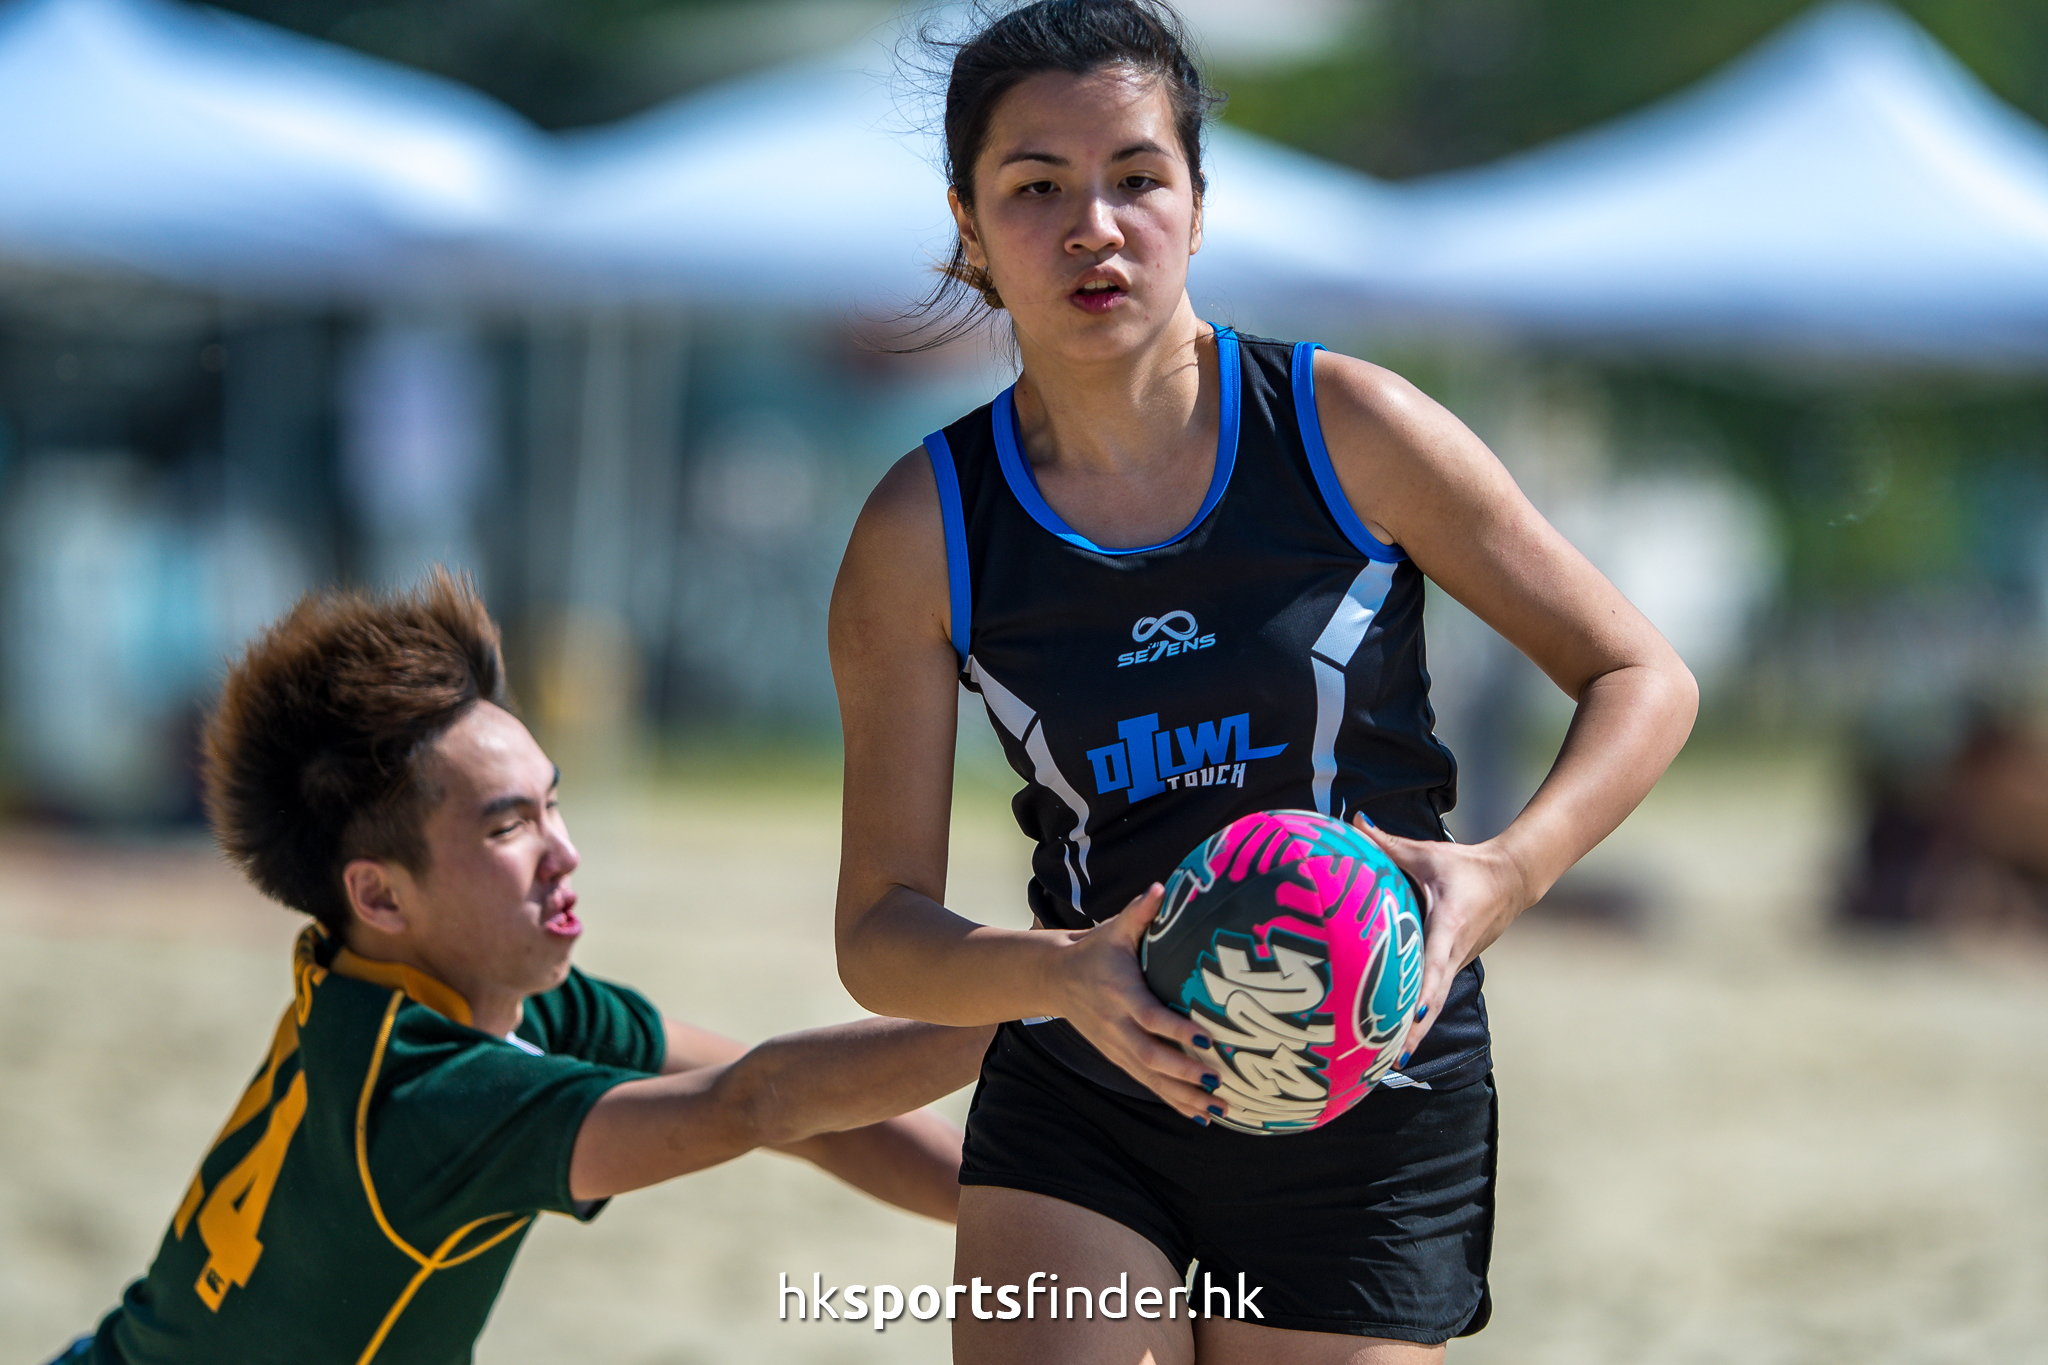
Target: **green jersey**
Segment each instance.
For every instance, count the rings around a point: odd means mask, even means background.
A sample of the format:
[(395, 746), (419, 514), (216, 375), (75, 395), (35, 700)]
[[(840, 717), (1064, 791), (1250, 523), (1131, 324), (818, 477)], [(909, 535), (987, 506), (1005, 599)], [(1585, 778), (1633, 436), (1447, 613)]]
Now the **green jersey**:
[(577, 1204), (568, 1187), (571, 1154), (580, 1126), (595, 1101), (612, 1086), (658, 1072), (666, 1054), (663, 1021), (644, 997), (573, 971), (562, 986), (526, 1001), (522, 1021), (509, 1040), (471, 1028), (467, 1003), (450, 988), (407, 967), (362, 959), (310, 928), (294, 951), (295, 998), (280, 1022), (267, 1058), (200, 1166), (150, 1267), (74, 1358), (95, 1365), (450, 1365), (468, 1360), (522, 1239), (540, 1210), (590, 1219), (602, 1202)]

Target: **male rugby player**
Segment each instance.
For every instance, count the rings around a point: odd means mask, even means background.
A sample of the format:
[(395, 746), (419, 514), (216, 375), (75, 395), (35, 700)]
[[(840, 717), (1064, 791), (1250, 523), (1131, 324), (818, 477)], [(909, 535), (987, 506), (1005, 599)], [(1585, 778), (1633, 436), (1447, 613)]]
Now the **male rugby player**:
[(989, 1032), (877, 1019), (777, 1038), (749, 1050), (660, 1014), (636, 992), (584, 976), (569, 964), (582, 925), (569, 878), (579, 862), (556, 803), (557, 770), (506, 705), (497, 631), (471, 586), (437, 570), (411, 595), (308, 597), (232, 668), (206, 736), (207, 811), (222, 847), (264, 893), (313, 917), (293, 953), (294, 992), (260, 1069), (185, 1191), (152, 1266), (96, 1331), (58, 1359), (95, 1365), (452, 1365), (467, 1361), (520, 1243), (541, 1210), (589, 1220), (608, 1198), (766, 1146), (791, 1152), (898, 1206), (950, 1221), (957, 1207), (960, 1134), (931, 1114), (903, 1114), (972, 1080)]

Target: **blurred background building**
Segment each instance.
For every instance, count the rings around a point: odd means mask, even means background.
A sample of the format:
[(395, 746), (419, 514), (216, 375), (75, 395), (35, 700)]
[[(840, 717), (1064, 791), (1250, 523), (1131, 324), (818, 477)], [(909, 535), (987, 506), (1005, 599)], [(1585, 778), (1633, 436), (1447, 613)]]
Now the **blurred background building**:
[[(194, 723), (238, 643), (312, 585), (403, 583), (434, 559), (474, 571), (508, 629), (516, 682), (548, 738), (598, 768), (648, 768), (732, 735), (833, 741), (823, 613), (839, 550), (867, 488), (922, 433), (986, 398), (1010, 364), (999, 335), (912, 356), (884, 350), (947, 243), (929, 59), (905, 34), (959, 12), (820, 0), (251, 0), (211, 10), (167, 0), (9, 0), (0, 15), (0, 781), (15, 811), (98, 825), (191, 820)], [(1393, 364), (1469, 420), (1558, 524), (1666, 630), (1707, 686), (1701, 743), (1842, 744), (1879, 815), (1924, 806), (1987, 734), (2032, 735), (2048, 657), (2048, 142), (2048, 4), (2003, 0), (1805, 6), (1798, 0), (1278, 0), (1261, 6), (1185, 4), (1231, 101), (1214, 133), (1208, 237), (1192, 283), (1205, 315), (1255, 331), (1316, 338)], [(1459, 834), (1485, 836), (1517, 808), (1564, 705), (1516, 653), (1447, 601), (1431, 625), (1439, 712), (1465, 767)]]

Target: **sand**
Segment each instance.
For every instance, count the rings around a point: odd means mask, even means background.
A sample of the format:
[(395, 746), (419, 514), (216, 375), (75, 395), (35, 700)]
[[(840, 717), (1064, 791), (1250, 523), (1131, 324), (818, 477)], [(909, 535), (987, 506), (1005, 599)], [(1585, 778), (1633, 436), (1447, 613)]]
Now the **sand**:
[[(1779, 755), (1768, 760), (1685, 759), (1639, 814), (1588, 863), (1587, 875), (1644, 889), (1651, 909), (1640, 931), (1619, 933), (1534, 912), (1487, 956), (1503, 1124), (1494, 1325), (1450, 1352), (1463, 1365), (1840, 1362), (1862, 1365), (2048, 1361), (2048, 952), (2032, 943), (1842, 943), (1819, 927), (1844, 823), (1823, 761)], [(197, 1159), (256, 1064), (286, 997), (293, 918), (247, 892), (201, 843), (103, 845), (19, 832), (0, 842), (0, 1029), (0, 1358), (39, 1362), (93, 1322), (149, 1257)], [(531, 1239), (477, 1352), (481, 1362), (938, 1362), (948, 1358), (944, 1323), (897, 1322), (879, 1336), (863, 1324), (778, 1321), (778, 1274), (800, 1283), (944, 1284), (950, 1271), (950, 1230), (878, 1205), (789, 1159), (757, 1155), (617, 1202), (590, 1228), (548, 1218)], [(801, 784), (737, 789), (684, 784), (569, 803), (583, 851), (584, 967), (633, 982), (672, 1012), (747, 1039), (856, 1014), (833, 974), (829, 928), (837, 823), (832, 791)], [(953, 903), (991, 921), (1018, 923), (1024, 850), (998, 799), (971, 791), (957, 818)]]

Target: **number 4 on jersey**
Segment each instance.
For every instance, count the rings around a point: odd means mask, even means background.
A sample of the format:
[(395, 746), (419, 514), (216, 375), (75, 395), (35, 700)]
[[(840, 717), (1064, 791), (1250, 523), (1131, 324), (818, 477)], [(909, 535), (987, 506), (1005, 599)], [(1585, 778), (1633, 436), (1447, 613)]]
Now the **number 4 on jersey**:
[(268, 1107), (270, 1111), (263, 1137), (217, 1184), (209, 1196), (198, 1173), (173, 1219), (174, 1235), (183, 1238), (195, 1211), (209, 1259), (194, 1287), (208, 1307), (217, 1312), (229, 1287), (245, 1284), (263, 1250), (257, 1233), (288, 1148), (306, 1109), (304, 1072), (296, 1075), (283, 1096), (272, 1102), (277, 1072), (298, 1049), (298, 1004), (282, 1015), (265, 1066), (251, 1083), (215, 1141), (215, 1148)]
[(229, 1287), (245, 1285), (264, 1249), (257, 1234), (290, 1143), (306, 1110), (306, 1075), (300, 1071), (271, 1111), (263, 1137), (216, 1185), (196, 1219), (209, 1256), (194, 1289), (209, 1308), (217, 1311)]

